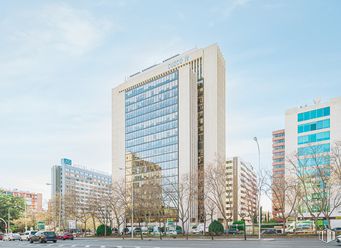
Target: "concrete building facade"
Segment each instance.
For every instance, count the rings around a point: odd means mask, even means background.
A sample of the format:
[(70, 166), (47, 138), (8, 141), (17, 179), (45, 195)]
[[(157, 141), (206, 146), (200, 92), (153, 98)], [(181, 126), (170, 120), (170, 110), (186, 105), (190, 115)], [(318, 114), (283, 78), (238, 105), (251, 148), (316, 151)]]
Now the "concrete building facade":
[(256, 212), (257, 190), (257, 177), (255, 172), (251, 164), (246, 163), (239, 157), (234, 157), (227, 160), (226, 163), (226, 173), (227, 177), (226, 190), (226, 216), (231, 218), (234, 221), (240, 220), (244, 218), (247, 222), (251, 222), (250, 214)]
[[(165, 60), (161, 63), (145, 69), (130, 76), (127, 80), (112, 91), (112, 159), (113, 181), (119, 181), (124, 179), (127, 191), (131, 194), (143, 184), (137, 177), (138, 173), (133, 170), (133, 164), (142, 161), (153, 164), (155, 168), (160, 168), (161, 176), (161, 186), (164, 194), (172, 188), (176, 191), (182, 178), (188, 175), (191, 181), (191, 185), (199, 191), (199, 197), (192, 200), (190, 221), (197, 222), (204, 218), (204, 190), (203, 183), (205, 166), (220, 161), (225, 161), (225, 64), (224, 59), (217, 44), (204, 48), (191, 50)], [(169, 212), (173, 214), (178, 205), (167, 202)], [(130, 161), (126, 158), (134, 158), (134, 161)], [(174, 219), (178, 216), (167, 216)]]

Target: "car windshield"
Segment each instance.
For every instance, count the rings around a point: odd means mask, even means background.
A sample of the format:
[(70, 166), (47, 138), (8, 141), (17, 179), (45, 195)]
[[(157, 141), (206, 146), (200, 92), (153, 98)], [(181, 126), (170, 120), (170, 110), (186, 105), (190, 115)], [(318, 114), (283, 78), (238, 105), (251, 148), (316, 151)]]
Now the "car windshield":
[(44, 232), (45, 235), (54, 235), (54, 232)]
[(33, 235), (37, 233), (36, 231), (32, 231), (31, 234)]

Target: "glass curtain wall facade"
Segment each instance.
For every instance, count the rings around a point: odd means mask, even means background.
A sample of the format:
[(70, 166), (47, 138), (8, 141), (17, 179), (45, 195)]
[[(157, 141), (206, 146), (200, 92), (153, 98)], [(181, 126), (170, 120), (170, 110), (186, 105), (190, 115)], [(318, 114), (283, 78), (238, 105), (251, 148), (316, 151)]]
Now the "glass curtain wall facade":
[[(315, 193), (318, 192), (324, 192), (323, 188), (323, 176), (330, 175), (330, 107), (325, 107), (297, 114), (297, 150), (298, 166), (300, 175), (311, 183), (319, 186), (322, 190), (314, 190), (315, 185), (311, 185), (312, 193), (307, 195), (309, 201), (313, 202), (312, 209), (313, 212), (320, 212), (322, 196), (324, 197), (322, 193)], [(307, 212), (306, 207), (302, 206), (301, 209), (302, 212)]]
[[(156, 205), (161, 205), (163, 212), (171, 218), (176, 216), (177, 202), (169, 200), (168, 195), (172, 192), (177, 192), (178, 188), (178, 139), (179, 141), (178, 132), (179, 121), (178, 110), (178, 70), (175, 71), (137, 87), (125, 91), (125, 149), (126, 157), (125, 161), (126, 179), (128, 194), (134, 197), (135, 201), (134, 206), (134, 212), (139, 210), (137, 199), (141, 192), (150, 192), (150, 196)], [(155, 190), (153, 192), (146, 190), (147, 185), (153, 185)], [(147, 201), (148, 197), (142, 200)], [(156, 197), (160, 201), (155, 201)]]

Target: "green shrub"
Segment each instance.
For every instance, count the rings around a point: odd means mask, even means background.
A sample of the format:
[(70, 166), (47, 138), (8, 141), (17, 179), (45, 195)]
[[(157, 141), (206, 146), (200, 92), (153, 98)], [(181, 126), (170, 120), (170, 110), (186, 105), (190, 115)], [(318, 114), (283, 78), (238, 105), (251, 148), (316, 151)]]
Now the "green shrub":
[(106, 235), (109, 236), (112, 234), (112, 231), (110, 227), (108, 226), (104, 226), (106, 225), (102, 224), (98, 226), (96, 231), (96, 235), (99, 236), (104, 236), (105, 234), (105, 227), (106, 229)]
[(224, 233), (224, 228), (223, 226), (219, 221), (215, 220), (209, 225), (209, 233), (212, 235), (220, 235)]

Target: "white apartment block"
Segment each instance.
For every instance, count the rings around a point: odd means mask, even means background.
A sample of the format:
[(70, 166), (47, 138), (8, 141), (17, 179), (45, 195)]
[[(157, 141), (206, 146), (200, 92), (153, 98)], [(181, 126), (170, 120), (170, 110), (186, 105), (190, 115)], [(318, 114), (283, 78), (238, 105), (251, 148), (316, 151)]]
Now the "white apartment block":
[[(130, 76), (127, 80), (112, 90), (112, 170), (113, 182), (125, 180), (127, 190), (131, 192), (132, 187), (137, 189), (142, 187), (141, 177), (136, 171), (137, 164), (145, 164), (144, 168), (159, 168), (163, 190), (172, 187), (176, 190), (184, 175), (189, 175), (192, 186), (196, 188), (199, 193), (199, 198), (193, 199), (190, 218), (192, 222), (198, 222), (204, 218), (204, 188), (197, 182), (203, 180), (205, 166), (225, 160), (225, 62), (218, 45), (212, 45), (205, 48), (194, 49), (167, 59), (161, 63), (147, 68)], [(166, 208), (172, 209), (176, 212), (177, 206), (170, 204)], [(174, 219), (178, 216), (167, 216)]]
[(67, 216), (64, 203), (70, 196), (77, 198), (77, 205), (79, 209), (86, 208), (90, 201), (100, 200), (111, 195), (111, 185), (112, 179), (111, 175), (103, 172), (77, 165), (73, 165), (70, 159), (63, 158), (60, 165), (54, 165), (51, 170), (52, 175), (51, 178), (51, 197), (54, 198), (61, 199), (60, 204), (61, 206), (63, 222), (65, 222), (64, 216)]
[(230, 218), (234, 221), (241, 220), (243, 217), (247, 222), (251, 222), (250, 216), (256, 212), (257, 190), (257, 177), (255, 172), (251, 164), (245, 162), (239, 157), (234, 157), (227, 160), (226, 163), (226, 173), (227, 177), (226, 186), (226, 216)]

